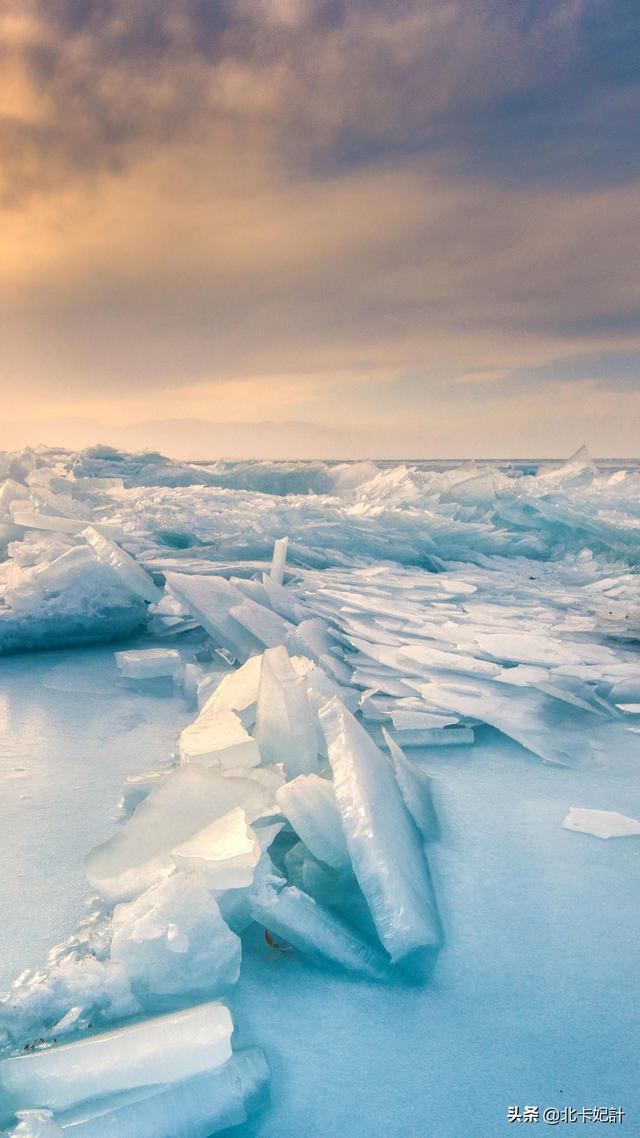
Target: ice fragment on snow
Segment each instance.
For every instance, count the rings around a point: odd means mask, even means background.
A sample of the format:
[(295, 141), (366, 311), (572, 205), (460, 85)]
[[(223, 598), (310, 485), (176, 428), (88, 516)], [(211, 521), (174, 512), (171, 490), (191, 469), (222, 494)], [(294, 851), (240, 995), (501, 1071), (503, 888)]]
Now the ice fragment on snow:
[(432, 795), (431, 778), (416, 764), (407, 758), (400, 747), (386, 729), (382, 728), (383, 735), (389, 752), (392, 766), (404, 801), (425, 841), (437, 840), (439, 832), (438, 822)]
[(224, 1005), (215, 1002), (144, 1021), (49, 1049), (8, 1058), (0, 1062), (0, 1087), (4, 1090), (6, 1107), (12, 1110), (27, 1109), (34, 1104), (58, 1111), (97, 1096), (184, 1079), (224, 1063), (231, 1055), (230, 1038), (233, 1028), (230, 1012)]
[(245, 727), (249, 728), (255, 724), (256, 708), (260, 678), (262, 656), (254, 656), (248, 660), (238, 669), (225, 675), (202, 706), (202, 711), (213, 712), (229, 710), (237, 713)]
[(563, 828), (592, 835), (602, 839), (640, 835), (640, 821), (633, 818), (614, 811), (595, 810), (571, 807), (563, 822)]
[(182, 660), (180, 653), (176, 650), (157, 648), (150, 649), (121, 651), (115, 653), (116, 664), (123, 677), (135, 679), (151, 679), (159, 677), (174, 677), (181, 668)]
[(64, 1132), (54, 1120), (52, 1112), (45, 1110), (29, 1110), (17, 1112), (18, 1124), (16, 1128), (12, 1130), (10, 1138), (63, 1138)]
[(406, 808), (393, 773), (381, 752), (364, 729), (338, 699), (334, 698), (321, 710), (321, 719), (326, 735), (336, 798), (355, 874), (368, 903), (381, 941), (394, 961), (422, 946), (435, 945), (440, 941), (440, 926), (431, 882), (419, 834)]
[(267, 1096), (269, 1070), (263, 1052), (256, 1048), (236, 1053), (224, 1064), (188, 1079), (154, 1087), (137, 1087), (125, 1093), (102, 1098), (57, 1116), (61, 1134), (74, 1138), (205, 1138), (245, 1122), (250, 1112), (260, 1106)]

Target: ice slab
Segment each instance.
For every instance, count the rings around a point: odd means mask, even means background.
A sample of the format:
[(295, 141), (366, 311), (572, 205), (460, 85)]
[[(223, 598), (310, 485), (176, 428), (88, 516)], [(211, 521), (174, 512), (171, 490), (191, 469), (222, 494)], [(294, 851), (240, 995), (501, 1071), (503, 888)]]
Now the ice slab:
[(288, 538), (284, 537), (276, 540), (274, 544), (273, 557), (270, 572), (270, 579), (277, 585), (282, 585), (284, 577), (284, 570), (286, 561), (288, 542)]
[(563, 828), (592, 835), (604, 839), (640, 835), (640, 821), (615, 811), (596, 810), (571, 807), (563, 822)]
[(440, 926), (435, 899), (420, 837), (405, 804), (393, 773), (384, 757), (367, 732), (335, 697), (321, 710), (321, 719), (326, 735), (336, 797), (355, 875), (367, 900), (381, 941), (394, 962), (419, 947), (437, 945), (440, 940)]
[(267, 763), (281, 762), (288, 778), (317, 771), (317, 737), (313, 714), (309, 702), (305, 679), (295, 671), (285, 648), (281, 646), (265, 651), (263, 655), (257, 706), (256, 737), (263, 760)]
[(481, 677), (475, 677), (468, 682), (451, 683), (440, 680), (426, 684), (415, 684), (422, 696), (436, 706), (478, 719), (493, 726), (548, 762), (566, 766), (577, 766), (590, 756), (589, 735), (576, 729), (580, 714), (577, 710), (568, 713), (563, 702), (534, 689), (494, 683)]
[(201, 876), (208, 889), (223, 890), (247, 886), (252, 883), (255, 869), (261, 855), (261, 846), (255, 833), (248, 824), (245, 811), (237, 806), (194, 835), (186, 842), (174, 848), (171, 852), (172, 859), (180, 869), (196, 872)]
[(286, 886), (280, 889), (265, 884), (251, 899), (251, 912), (253, 919), (264, 925), (266, 929), (317, 961), (324, 962), (328, 960), (344, 968), (377, 980), (386, 979), (388, 974), (388, 962), (380, 950), (367, 943), (352, 929), (329, 910), (294, 886)]
[(263, 644), (230, 614), (232, 609), (241, 607), (245, 600), (244, 594), (222, 577), (166, 572), (167, 584), (171, 591), (210, 635), (217, 646), (225, 648), (242, 661), (262, 650)]
[(405, 804), (425, 841), (437, 840), (439, 833), (439, 826), (432, 793), (432, 780), (418, 765), (407, 758), (401, 748), (385, 728), (382, 728), (383, 734), (389, 753), (392, 766)]
[(179, 872), (149, 889), (134, 901), (116, 906), (113, 917), (113, 934), (110, 955), (113, 962), (123, 967), (136, 995), (147, 1006), (156, 996), (185, 995), (197, 997), (217, 995), (238, 980), (242, 948), (239, 939), (226, 925), (215, 900), (194, 874)]
[(189, 1079), (151, 1088), (136, 1088), (126, 1093), (102, 1098), (83, 1107), (57, 1115), (54, 1134), (66, 1135), (70, 1138), (195, 1138), (209, 1138), (213, 1134), (239, 1125), (246, 1121), (248, 1115), (266, 1100), (269, 1080), (269, 1070), (264, 1054), (260, 1049), (252, 1048), (235, 1054), (223, 1065)]
[(224, 676), (220, 682), (202, 706), (202, 710), (208, 712), (233, 711), (240, 717), (245, 727), (250, 728), (255, 724), (258, 693), (262, 661), (262, 656), (254, 656), (248, 660), (238, 669)]
[(177, 650), (157, 648), (121, 651), (115, 653), (116, 664), (123, 677), (134, 679), (152, 679), (160, 677), (168, 677), (172, 678), (180, 671), (182, 664), (181, 654)]
[(124, 585), (132, 592), (148, 602), (158, 602), (162, 596), (162, 592), (154, 583), (150, 576), (135, 559), (123, 550), (120, 546), (93, 527), (89, 526), (82, 531), (82, 535), (100, 560), (110, 565)]
[(209, 766), (218, 764), (229, 767), (256, 766), (260, 763), (260, 753), (256, 740), (248, 734), (238, 715), (229, 710), (212, 710), (207, 704), (194, 722), (183, 729), (179, 739), (179, 753), (181, 763), (193, 763)]
[(124, 1027), (52, 1048), (8, 1058), (0, 1062), (0, 1081), (6, 1110), (16, 1111), (37, 1106), (59, 1111), (90, 1099), (127, 1090), (132, 1087), (145, 1087), (184, 1079), (227, 1062), (231, 1055), (230, 1038), (234, 1026), (229, 1011), (223, 1004), (212, 1002)]
[(241, 604), (230, 608), (230, 615), (258, 641), (262, 647), (275, 647), (286, 643), (289, 637), (294, 630), (294, 625), (271, 609), (250, 599), (246, 598)]
[(277, 790), (277, 801), (281, 811), (305, 844), (317, 858), (341, 872), (350, 872), (351, 863), (331, 780), (315, 774), (300, 775)]
[(219, 769), (189, 764), (170, 773), (138, 806), (131, 817), (112, 838), (98, 846), (88, 855), (85, 865), (88, 881), (107, 899), (115, 901), (130, 899), (173, 872), (174, 866), (170, 851), (236, 806), (243, 806), (249, 822), (274, 812), (276, 808), (271, 789), (248, 777), (225, 777)]

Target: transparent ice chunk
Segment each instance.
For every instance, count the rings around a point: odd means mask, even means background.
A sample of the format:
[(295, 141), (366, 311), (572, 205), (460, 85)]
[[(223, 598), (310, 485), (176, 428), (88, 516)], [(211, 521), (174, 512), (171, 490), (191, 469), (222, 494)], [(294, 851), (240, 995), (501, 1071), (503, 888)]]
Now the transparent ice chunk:
[(287, 886), (280, 889), (266, 884), (251, 898), (251, 912), (253, 919), (264, 925), (266, 929), (317, 961), (330, 961), (344, 968), (378, 980), (387, 978), (388, 962), (381, 952), (361, 938), (355, 931), (328, 909), (294, 886)]
[(232, 1053), (230, 1041), (233, 1025), (229, 1011), (222, 1003), (211, 1002), (55, 1047), (8, 1058), (0, 1062), (0, 1086), (4, 1092), (6, 1108), (15, 1111), (36, 1106), (50, 1108), (57, 1112), (86, 1100), (126, 1090), (185, 1079), (226, 1062)]
[(196, 833), (186, 842), (174, 848), (171, 852), (172, 859), (180, 869), (197, 872), (208, 889), (221, 890), (244, 887), (252, 884), (255, 868), (261, 856), (261, 846), (255, 833), (248, 824), (245, 811), (236, 806), (214, 822)]
[(85, 867), (88, 880), (104, 897), (114, 901), (131, 899), (150, 886), (173, 872), (174, 864), (170, 854), (172, 850), (235, 806), (242, 806), (250, 822), (276, 810), (272, 789), (249, 777), (227, 777), (218, 769), (189, 764), (170, 773), (138, 806), (131, 817), (114, 836), (91, 851), (86, 860)]
[(283, 785), (277, 792), (277, 801), (281, 811), (305, 844), (317, 858), (341, 872), (348, 872), (352, 867), (331, 780), (312, 774), (302, 775)]
[(219, 764), (230, 767), (257, 766), (260, 762), (260, 754), (256, 740), (248, 734), (238, 715), (229, 710), (213, 711), (206, 705), (193, 723), (184, 728), (179, 739), (179, 753), (181, 763), (195, 763), (207, 766)]
[(263, 760), (267, 763), (282, 762), (288, 779), (301, 774), (317, 771), (317, 737), (314, 719), (310, 706), (304, 677), (296, 673), (286, 650), (283, 646), (266, 650), (263, 655), (257, 707), (256, 737)]
[(440, 927), (434, 895), (420, 837), (412, 819), (406, 808), (393, 773), (381, 752), (364, 729), (338, 699), (334, 698), (321, 710), (321, 719), (326, 735), (336, 797), (355, 875), (367, 900), (381, 941), (394, 962), (421, 946), (434, 946), (440, 942)]
[(640, 821), (633, 818), (614, 811), (595, 810), (571, 807), (563, 822), (563, 828), (592, 835), (604, 839), (640, 835)]
[(153, 1003), (153, 997), (170, 995), (213, 996), (238, 981), (242, 948), (239, 939), (226, 925), (215, 900), (194, 874), (179, 872), (152, 887), (132, 902), (115, 906), (110, 960), (124, 968), (135, 993), (143, 1003)]

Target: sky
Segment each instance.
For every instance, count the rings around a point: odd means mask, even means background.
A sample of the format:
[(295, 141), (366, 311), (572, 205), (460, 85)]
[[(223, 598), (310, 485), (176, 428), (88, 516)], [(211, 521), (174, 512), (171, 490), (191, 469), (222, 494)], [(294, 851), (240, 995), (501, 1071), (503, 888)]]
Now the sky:
[(156, 448), (179, 457), (561, 457), (585, 442), (596, 456), (638, 456), (640, 444), (640, 4), (633, 0), (0, 0), (0, 448), (42, 443), (79, 447), (100, 441), (129, 449)]

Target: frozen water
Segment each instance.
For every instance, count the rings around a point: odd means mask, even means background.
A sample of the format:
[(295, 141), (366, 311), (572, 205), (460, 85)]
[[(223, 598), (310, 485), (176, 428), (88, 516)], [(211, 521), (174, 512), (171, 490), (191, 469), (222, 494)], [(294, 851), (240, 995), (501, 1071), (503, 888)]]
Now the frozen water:
[(96, 848), (88, 855), (85, 865), (88, 881), (109, 900), (130, 900), (151, 885), (172, 873), (174, 869), (171, 851), (236, 806), (242, 806), (251, 821), (273, 811), (275, 807), (270, 790), (247, 777), (225, 777), (218, 769), (189, 764), (170, 773), (138, 806), (132, 816), (114, 837)]
[(420, 947), (437, 944), (441, 938), (437, 910), (425, 857), (413, 822), (407, 811), (394, 777), (386, 761), (365, 730), (335, 696), (320, 713), (327, 740), (337, 802), (355, 874), (369, 905), (381, 941), (394, 961)]
[(142, 1003), (153, 1006), (156, 996), (188, 995), (196, 998), (218, 994), (239, 979), (241, 948), (239, 940), (222, 919), (217, 903), (194, 874), (179, 872), (154, 886), (133, 901), (116, 906), (113, 918), (113, 933), (110, 951), (111, 962), (122, 967), (133, 990)]
[(157, 648), (122, 651), (115, 654), (116, 663), (122, 676), (135, 679), (151, 679), (161, 677), (173, 677), (179, 672), (182, 662), (181, 654), (176, 650)]
[(268, 883), (258, 890), (251, 900), (251, 911), (253, 919), (265, 925), (267, 929), (315, 960), (330, 961), (342, 967), (375, 979), (386, 979), (388, 975), (388, 964), (382, 952), (366, 942), (350, 927), (308, 895), (293, 886), (285, 886), (279, 890)]
[(283, 582), (288, 542), (288, 538), (284, 537), (276, 540), (274, 544), (274, 550), (272, 563), (270, 573), (270, 579), (276, 585), (282, 586)]
[[(211, 1071), (152, 1088), (133, 1083), (114, 1093), (101, 1083), (87, 1105), (38, 1118), (34, 1113), (10, 1124), (60, 1133), (204, 1136), (234, 1123), (243, 1138), (325, 1133), (330, 1138), (401, 1138), (408, 1132), (507, 1134), (506, 1104), (519, 1099), (543, 1104), (619, 1100), (635, 1111), (633, 986), (638, 932), (634, 891), (636, 843), (579, 839), (570, 829), (601, 835), (637, 833), (638, 689), (640, 468), (597, 463), (581, 451), (564, 464), (405, 464), (186, 463), (95, 448), (79, 457), (41, 450), (0, 458), (0, 646), (4, 652), (68, 644), (64, 653), (3, 661), (3, 864), (20, 868), (0, 881), (6, 945), (1, 964), (6, 981), (45, 959), (45, 948), (79, 924), (80, 861), (93, 841), (102, 843), (88, 859), (90, 881), (104, 895), (38, 972), (24, 972), (0, 1004), (0, 1040), (27, 1059), (59, 1052), (63, 1039), (89, 1043), (97, 1031), (224, 992), (233, 1002), (239, 1046), (261, 1042), (274, 1062), (275, 1090), (271, 1111), (247, 1121), (245, 1093), (214, 1092)], [(116, 644), (130, 672), (116, 687), (113, 654), (75, 646), (138, 631), (135, 639)], [(599, 920), (615, 895), (625, 920)], [(120, 796), (122, 821), (115, 835), (110, 820)]]
[(437, 840), (439, 829), (432, 791), (432, 780), (420, 766), (408, 759), (391, 735), (383, 727), (383, 734), (397, 781), (405, 804), (425, 841)]
[(260, 761), (260, 753), (256, 742), (245, 729), (239, 716), (230, 710), (216, 710), (214, 705), (207, 704), (201, 711), (196, 720), (182, 731), (179, 741), (179, 750), (181, 763), (195, 763), (207, 766), (221, 765), (229, 767), (256, 766)]
[(5, 1095), (5, 1108), (16, 1110), (39, 1106), (59, 1111), (92, 1098), (125, 1090), (184, 1079), (224, 1063), (231, 1055), (230, 1035), (234, 1027), (228, 1009), (220, 1003), (208, 1003), (48, 1049), (5, 1059), (0, 1064), (0, 1085)]
[[(128, 1138), (206, 1138), (215, 1133), (246, 1121), (249, 1112), (264, 1101), (269, 1077), (269, 1070), (263, 1053), (258, 1048), (237, 1053), (221, 1066), (189, 1079), (149, 1088), (138, 1087), (128, 1093), (101, 1098), (85, 1106), (60, 1113), (55, 1122), (49, 1121), (50, 1131), (27, 1130), (26, 1134), (37, 1138), (57, 1135), (68, 1135), (80, 1138), (110, 1138), (115, 1134)], [(33, 1127), (33, 1120), (26, 1124)]]
[(263, 652), (257, 707), (256, 737), (264, 762), (282, 763), (288, 778), (317, 770), (317, 735), (304, 677), (295, 671), (285, 647), (281, 646)]
[(243, 665), (223, 678), (203, 706), (203, 711), (214, 713), (225, 711), (232, 711), (238, 714), (244, 725), (249, 728), (255, 723), (257, 702), (262, 660), (260, 656), (254, 656)]
[(161, 592), (143, 568), (124, 550), (93, 527), (89, 526), (82, 531), (82, 535), (94, 551), (100, 560), (111, 566), (127, 588), (133, 593), (141, 596), (143, 600), (150, 602), (157, 602), (161, 596)]
[(350, 871), (351, 864), (338, 810), (332, 782), (315, 774), (301, 775), (286, 783), (277, 792), (277, 801), (281, 811), (312, 853), (320, 860), (340, 871)]
[(236, 807), (171, 851), (172, 858), (179, 868), (194, 871), (201, 875), (208, 889), (225, 890), (251, 885), (255, 868), (261, 856), (261, 845), (256, 834), (248, 825), (245, 810)]
[(640, 821), (617, 812), (572, 807), (563, 822), (563, 828), (592, 835), (604, 839), (615, 837), (635, 836), (640, 835)]

